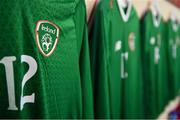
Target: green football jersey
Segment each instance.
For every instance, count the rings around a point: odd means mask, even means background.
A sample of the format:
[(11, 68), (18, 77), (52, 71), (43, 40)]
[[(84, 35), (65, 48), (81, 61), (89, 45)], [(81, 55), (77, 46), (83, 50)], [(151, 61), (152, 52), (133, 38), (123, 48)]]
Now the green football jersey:
[(60, 1), (48, 0), (45, 1), (41, 0), (20, 0), (16, 1), (14, 0), (10, 1), (2, 0), (0, 6), (0, 26), (2, 26), (0, 29), (1, 34), (0, 41), (1, 41), (0, 48), (1, 48), (0, 55), (0, 118), (93, 118), (93, 113), (92, 90), (90, 72), (89, 52), (87, 35), (86, 24), (86, 14), (84, 1), (74, 0), (58, 0)]
[(144, 106), (146, 118), (152, 118), (154, 119), (158, 117), (160, 113), (164, 110), (164, 108), (167, 103), (167, 70), (166, 45), (164, 28), (164, 24), (159, 13), (156, 17), (152, 12), (153, 11), (148, 11), (145, 15), (142, 21), (142, 42), (143, 62), (144, 88)]
[[(106, 39), (108, 38), (105, 30), (109, 30), (107, 28), (109, 13), (109, 7), (108, 0), (101, 0), (97, 5), (94, 17), (92, 23), (91, 29), (89, 32), (91, 33), (90, 40), (90, 48), (91, 66), (91, 70), (93, 83), (94, 99), (94, 112), (95, 118), (111, 118), (110, 115), (110, 105), (109, 86), (108, 72), (107, 65), (107, 56), (105, 42), (107, 41)], [(119, 100), (117, 103), (117, 106), (120, 110)], [(117, 111), (119, 115), (120, 112), (121, 111)], [(120, 92), (118, 91), (117, 91), (118, 93)], [(119, 95), (121, 94), (116, 94)]]
[(179, 52), (180, 46), (180, 32), (179, 23), (176, 21), (172, 21), (174, 20), (170, 19), (167, 24), (167, 41), (168, 45), (167, 43), (168, 53), (167, 51), (168, 55), (168, 76), (169, 74), (168, 78), (169, 82), (168, 80), (169, 86), (169, 96), (170, 98), (168, 99), (174, 99), (178, 94), (178, 90), (180, 89), (179, 86), (180, 83), (179, 78), (180, 74), (179, 76), (179, 70), (180, 70), (178, 65), (179, 63), (180, 57), (179, 59), (180, 50)]
[(176, 52), (177, 56), (177, 61), (176, 65), (177, 64), (176, 69), (175, 73), (176, 71), (175, 82), (175, 92), (176, 96), (179, 95), (180, 91), (180, 73), (179, 75), (180, 67), (180, 40), (179, 42), (180, 38), (180, 26), (179, 28), (180, 24), (179, 22), (178, 25), (178, 35), (176, 43), (177, 47), (177, 54)]
[(101, 1), (100, 5), (98, 6), (94, 21), (92, 41), (91, 48), (91, 53), (92, 67), (94, 71), (93, 75), (95, 99), (95, 117), (100, 118), (143, 118), (143, 109), (142, 86), (141, 61), (140, 48), (139, 25), (139, 21), (136, 13), (134, 8), (133, 8), (132, 4), (128, 4), (127, 12), (122, 8), (118, 4), (116, 0), (113, 0), (113, 4), (109, 1)]

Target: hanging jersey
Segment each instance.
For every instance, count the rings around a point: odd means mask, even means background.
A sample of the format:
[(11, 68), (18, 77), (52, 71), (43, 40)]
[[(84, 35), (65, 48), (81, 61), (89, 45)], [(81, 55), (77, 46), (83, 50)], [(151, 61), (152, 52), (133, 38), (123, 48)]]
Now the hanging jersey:
[(93, 25), (93, 32), (91, 44), (91, 56), (93, 75), (94, 86), (95, 100), (95, 116), (98, 118), (143, 118), (142, 101), (142, 84), (141, 69), (140, 48), (139, 27), (139, 23), (138, 18), (134, 9), (130, 4), (127, 10), (127, 15), (123, 16), (120, 12), (117, 1), (113, 0), (107, 1), (101, 1), (97, 9)]
[[(143, 107), (142, 103), (143, 99), (142, 89), (142, 65), (140, 49), (140, 33), (139, 19), (135, 10), (132, 4), (133, 3), (129, 3), (128, 2), (127, 7), (123, 8), (120, 2), (114, 0), (111, 15), (110, 23), (109, 40), (107, 44), (109, 44), (108, 48), (109, 60), (110, 84), (113, 85), (120, 84), (120, 88), (121, 108), (121, 117), (125, 119), (139, 118), (143, 118)], [(111, 91), (112, 95), (115, 91)], [(113, 86), (110, 87), (113, 88)]]
[[(174, 82), (175, 86), (175, 92), (176, 96), (179, 94), (180, 90), (180, 73), (179, 75), (180, 67), (180, 44), (178, 38), (177, 40), (177, 44), (176, 42), (177, 46), (177, 61), (176, 65), (177, 63), (176, 69), (175, 73), (176, 71), (175, 82), (175, 84)], [(179, 28), (178, 32), (179, 38), (180, 36), (180, 30)], [(178, 24), (179, 24), (179, 23), (178, 22)]]
[(144, 85), (144, 105), (146, 118), (153, 119), (157, 118), (159, 114), (163, 111), (164, 107), (167, 103), (167, 72), (166, 49), (165, 44), (166, 42), (164, 36), (164, 25), (163, 23), (160, 15), (155, 16), (152, 11), (148, 11), (145, 15), (142, 21), (142, 37), (143, 65)]
[(167, 41), (168, 45), (167, 43), (168, 52), (167, 50), (168, 56), (168, 74), (169, 78), (168, 76), (169, 88), (169, 99), (174, 99), (175, 96), (177, 96), (179, 88), (179, 70), (178, 66), (180, 58), (179, 57), (180, 41), (180, 34), (179, 23), (170, 19), (167, 24)]
[(86, 27), (85, 22), (86, 18), (85, 13), (85, 7), (83, 2), (78, 0), (61, 0), (57, 1), (49, 0), (43, 1), (39, 0), (29, 1), (28, 0), (12, 1), (8, 2), (3, 0), (0, 6), (0, 14), (2, 18), (0, 21), (1, 26), (0, 30), (2, 34), (0, 40), (1, 40), (0, 49), (1, 47), (0, 56), (0, 90), (1, 88), (0, 97), (0, 118), (76, 118), (89, 117), (93, 116), (92, 107), (92, 99), (90, 75), (90, 70)]
[[(106, 31), (108, 26), (109, 12), (110, 9), (109, 8), (108, 0), (101, 0), (103, 1), (99, 1), (99, 2), (96, 9), (94, 17), (92, 21), (92, 24), (90, 32), (90, 50), (92, 78), (93, 82), (94, 98), (94, 110), (95, 118), (107, 118), (105, 119), (111, 118), (110, 115), (110, 105), (109, 86), (108, 72), (107, 65), (107, 56), (105, 43), (108, 38)], [(119, 102), (118, 100), (117, 104), (117, 106), (120, 110)], [(120, 112), (121, 111), (117, 111), (119, 115)], [(119, 93), (119, 91), (116, 92)], [(120, 95), (118, 94), (117, 94), (118, 96)], [(119, 98), (117, 98), (118, 99), (119, 101)]]

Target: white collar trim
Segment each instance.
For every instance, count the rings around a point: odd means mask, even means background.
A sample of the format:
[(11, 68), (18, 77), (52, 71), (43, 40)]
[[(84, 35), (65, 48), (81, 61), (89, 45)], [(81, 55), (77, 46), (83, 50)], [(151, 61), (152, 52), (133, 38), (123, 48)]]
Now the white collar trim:
[(176, 17), (175, 13), (171, 13), (171, 14), (170, 18), (172, 27), (175, 32), (177, 32), (179, 25), (179, 23), (176, 24), (177, 17)]
[(132, 7), (132, 2), (130, 1), (128, 1), (128, 5), (127, 8), (128, 6), (127, 11), (126, 15), (123, 9), (121, 0), (117, 0), (118, 5), (120, 13), (121, 13), (122, 18), (124, 22), (128, 22), (130, 15)]
[[(155, 7), (156, 6), (151, 5), (150, 9), (151, 9), (152, 14), (153, 18), (152, 17), (153, 21), (155, 27), (159, 27), (159, 26), (161, 22), (161, 16), (159, 12)], [(155, 17), (158, 16), (158, 18)]]

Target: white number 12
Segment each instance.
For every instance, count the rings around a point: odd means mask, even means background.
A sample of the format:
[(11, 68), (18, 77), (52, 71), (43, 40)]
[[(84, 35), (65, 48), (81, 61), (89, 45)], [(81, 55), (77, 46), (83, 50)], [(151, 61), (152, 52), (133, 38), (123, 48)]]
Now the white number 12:
[[(14, 73), (14, 71), (13, 62), (16, 61), (16, 57), (14, 56), (10, 56), (8, 57), (4, 57), (4, 58), (0, 60), (0, 64), (3, 64), (5, 68), (7, 84), (8, 98), (9, 105), (8, 110), (18, 110), (17, 105), (16, 107), (15, 94)], [(23, 63), (23, 62), (28, 64), (29, 65), (29, 69), (27, 73), (24, 76), (22, 81), (21, 92), (20, 106), (20, 110), (23, 110), (24, 104), (29, 103), (34, 103), (35, 101), (35, 93), (30, 94), (32, 95), (27, 96), (23, 96), (23, 92), (25, 85), (27, 82), (29, 80), (34, 76), (37, 71), (37, 63), (31, 56), (23, 55), (21, 57), (21, 63)]]

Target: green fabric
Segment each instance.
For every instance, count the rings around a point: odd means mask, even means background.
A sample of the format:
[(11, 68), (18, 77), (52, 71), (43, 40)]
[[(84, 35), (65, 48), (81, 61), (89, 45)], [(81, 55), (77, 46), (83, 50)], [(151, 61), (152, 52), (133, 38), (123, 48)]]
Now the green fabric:
[[(93, 25), (93, 31), (91, 43), (91, 51), (92, 71), (94, 91), (95, 107), (95, 118), (143, 118), (143, 107), (142, 100), (143, 102), (142, 89), (142, 82), (141, 65), (140, 48), (139, 25), (139, 21), (134, 8), (132, 10), (128, 22), (124, 22), (121, 17), (116, 1), (114, 0), (112, 9), (110, 6), (109, 1), (101, 1), (97, 9)], [(134, 46), (135, 44), (135, 50), (131, 50), (129, 43), (130, 42), (129, 38), (132, 32), (135, 38)], [(128, 73), (128, 77), (124, 79), (121, 75), (122, 70), (121, 69), (122, 65), (124, 67), (124, 71)], [(122, 60), (122, 57), (126, 51), (128, 54), (128, 59), (127, 61)], [(118, 50), (116, 52), (116, 45)], [(123, 61), (124, 63), (120, 63)]]
[[(0, 27), (1, 36), (0, 39), (1, 42), (0, 47), (1, 48), (0, 55), (0, 118), (93, 118), (92, 94), (89, 59), (87, 34), (86, 27), (86, 18), (84, 2), (77, 0), (61, 0), (57, 1), (47, 0), (20, 0), (18, 1), (14, 0), (10, 1), (2, 0), (0, 6)], [(37, 23), (40, 20), (48, 20), (60, 28), (58, 42), (54, 51), (49, 57), (45, 57), (39, 50), (37, 45), (35, 32)], [(23, 86), (23, 91), (23, 96), (32, 95), (34, 92), (35, 100), (33, 103), (25, 103), (21, 111), (20, 109), (20, 103), (22, 103), (21, 96), (21, 91)], [(14, 98), (15, 97), (15, 107), (12, 104), (10, 110), (8, 110), (9, 100), (11, 105)], [(23, 77), (29, 80), (23, 85)], [(34, 71), (34, 74), (30, 73), (31, 77), (25, 73)], [(14, 78), (8, 79), (12, 74), (14, 72)], [(10, 91), (7, 86), (11, 84)], [(8, 98), (8, 91), (9, 93), (10, 100)], [(13, 59), (9, 63), (9, 59)], [(12, 96), (15, 91), (15, 96)], [(26, 62), (30, 60), (30, 63)], [(10, 82), (6, 81), (10, 79)]]
[(104, 30), (106, 29), (107, 30), (105, 25), (109, 23), (107, 22), (106, 18), (108, 17), (108, 10), (107, 12), (108, 5), (107, 1), (100, 1), (100, 2), (97, 7), (93, 21), (92, 26), (92, 36), (89, 37), (93, 38), (90, 40), (90, 48), (91, 66), (91, 70), (93, 83), (94, 97), (94, 110), (95, 118), (110, 118), (110, 106), (109, 89), (107, 63), (107, 56), (105, 43), (107, 38)]
[(153, 22), (153, 17), (151, 12), (150, 11), (145, 14), (145, 15), (142, 21), (142, 40), (143, 64), (144, 85), (144, 106), (146, 118), (153, 119), (157, 118), (159, 115), (164, 109), (165, 105), (167, 105), (167, 78), (167, 74), (166, 47), (165, 35), (164, 28), (164, 24), (161, 18), (160, 25), (156, 27)]
[(180, 42), (179, 44), (180, 38), (180, 29), (179, 27), (178, 33), (179, 39), (176, 44), (177, 44), (177, 61), (176, 65), (177, 63), (176, 70), (175, 83), (175, 92), (176, 96), (179, 95), (180, 91), (180, 73), (179, 75), (180, 67)]
[[(75, 19), (74, 17), (76, 24), (77, 38), (78, 42), (82, 42), (78, 44), (80, 55), (80, 59), (79, 63), (80, 65), (81, 81), (82, 87), (82, 91), (83, 109), (82, 107), (83, 114), (83, 118), (92, 118), (94, 117), (93, 96), (92, 92), (93, 92), (92, 88), (92, 84), (90, 70), (90, 63), (89, 48), (87, 27), (86, 18), (86, 7), (84, 1), (83, 1), (78, 5), (76, 14), (75, 15)], [(80, 40), (84, 39), (83, 40), (83, 41)], [(83, 15), (83, 20), (82, 18)]]
[[(114, 1), (114, 2), (111, 19), (111, 23), (110, 28), (111, 26), (112, 31), (110, 35), (111, 46), (109, 47), (110, 51), (110, 63), (112, 67), (111, 68), (111, 76), (109, 76), (113, 79), (110, 81), (116, 80), (121, 72), (119, 68), (121, 68), (122, 64), (119, 65), (120, 61), (118, 61), (122, 55), (122, 54), (127, 53), (128, 53), (128, 59), (124, 61), (125, 63), (124, 67), (125, 71), (128, 75), (126, 78), (122, 78), (122, 74), (121, 77), (120, 81), (121, 87), (121, 105), (122, 111), (121, 109), (122, 118), (128, 119), (135, 118), (143, 118), (143, 106), (142, 101), (143, 103), (142, 84), (142, 72), (141, 67), (142, 67), (141, 63), (142, 63), (141, 59), (140, 46), (141, 46), (140, 41), (140, 31), (139, 20), (136, 12), (133, 6), (130, 14), (129, 18), (130, 19), (126, 22), (123, 21), (119, 11), (119, 9), (116, 1)], [(113, 47), (116, 43), (119, 39), (122, 43), (122, 47), (120, 51), (116, 52), (114, 52), (114, 48)], [(114, 72), (115, 69), (119, 71)], [(133, 41), (130, 40), (133, 39)]]
[[(168, 73), (169, 77), (168, 75), (169, 91), (169, 99), (174, 99), (178, 94), (179, 88), (180, 90), (180, 86), (179, 83), (180, 85), (179, 65), (180, 55), (179, 57), (180, 51), (179, 52), (180, 48), (180, 32), (179, 23), (174, 23), (174, 21), (170, 20), (167, 23), (167, 27), (166, 32), (167, 32), (166, 36), (167, 38), (167, 48), (168, 52), (167, 50), (168, 60)], [(173, 25), (176, 24), (175, 26), (177, 26), (177, 29), (173, 28)]]

